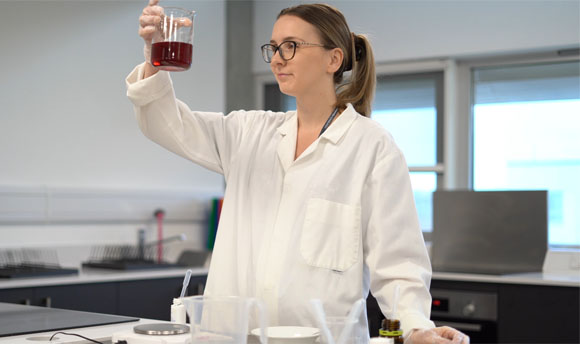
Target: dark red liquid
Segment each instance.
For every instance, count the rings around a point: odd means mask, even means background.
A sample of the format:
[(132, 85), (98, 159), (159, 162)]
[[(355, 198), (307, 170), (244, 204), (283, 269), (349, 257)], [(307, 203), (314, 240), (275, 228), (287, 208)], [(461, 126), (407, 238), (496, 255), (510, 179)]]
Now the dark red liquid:
[(192, 44), (180, 42), (160, 42), (152, 44), (151, 59), (153, 65), (162, 69), (173, 71), (181, 71), (189, 69), (192, 59)]

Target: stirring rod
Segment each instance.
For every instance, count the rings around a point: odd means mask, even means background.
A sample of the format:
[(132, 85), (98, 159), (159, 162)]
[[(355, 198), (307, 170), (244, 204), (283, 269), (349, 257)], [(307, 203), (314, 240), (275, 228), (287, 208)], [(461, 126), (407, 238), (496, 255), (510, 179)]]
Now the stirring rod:
[(328, 344), (335, 344), (334, 339), (326, 323), (326, 318), (324, 310), (320, 299), (311, 299), (310, 302), (316, 319), (321, 333), (323, 337), (327, 339)]
[(392, 319), (397, 319), (396, 316), (397, 307), (400, 291), (400, 285), (396, 285), (395, 287), (394, 294), (393, 302), (392, 313), (391, 315)]
[(191, 277), (192, 271), (191, 269), (188, 269), (185, 276), (183, 283), (182, 292), (181, 290), (180, 298), (182, 298), (184, 297)]
[(337, 344), (348, 344), (348, 337), (356, 323), (357, 323), (360, 316), (361, 312), (365, 305), (366, 301), (363, 299), (358, 299), (353, 305), (347, 317), (347, 321), (338, 338)]

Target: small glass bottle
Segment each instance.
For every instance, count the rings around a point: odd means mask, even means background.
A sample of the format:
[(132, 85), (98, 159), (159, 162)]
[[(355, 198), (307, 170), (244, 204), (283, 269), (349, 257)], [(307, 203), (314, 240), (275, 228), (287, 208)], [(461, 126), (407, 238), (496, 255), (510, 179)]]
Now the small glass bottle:
[(403, 344), (404, 340), (403, 336), (403, 332), (400, 328), (400, 321), (396, 319), (383, 319), (381, 324), (381, 328), (379, 331), (379, 337), (383, 337), (392, 338), (395, 344)]
[(173, 299), (173, 303), (171, 306), (171, 310), (170, 321), (174, 323), (181, 324), (185, 324), (186, 322), (186, 316), (185, 307), (181, 299), (182, 298), (175, 298)]

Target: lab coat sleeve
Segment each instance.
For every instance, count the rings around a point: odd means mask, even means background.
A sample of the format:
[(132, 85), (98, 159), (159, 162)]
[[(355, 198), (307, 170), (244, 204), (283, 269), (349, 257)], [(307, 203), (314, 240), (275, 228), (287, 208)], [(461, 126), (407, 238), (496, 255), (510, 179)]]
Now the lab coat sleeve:
[(389, 318), (394, 306), (395, 285), (400, 287), (399, 299), (396, 308), (396, 316), (401, 322), (401, 326), (405, 336), (414, 328), (433, 328), (434, 324), (429, 320), (431, 303), (429, 288), (431, 276), (431, 266), (423, 238), (416, 211), (407, 164), (399, 149), (394, 146), (385, 157), (378, 160), (367, 180), (363, 208), (366, 213), (363, 217), (368, 220), (363, 243), (364, 260), (370, 274), (370, 291), (377, 300), (383, 314)]
[(132, 101), (138, 123), (143, 133), (154, 142), (179, 155), (211, 170), (226, 175), (230, 159), (236, 146), (235, 142), (241, 136), (242, 118), (247, 116), (224, 116), (223, 113), (191, 111), (186, 104), (176, 99), (171, 79), (168, 72), (162, 71), (142, 80), (143, 64), (135, 68), (126, 79), (127, 93), (128, 98)]

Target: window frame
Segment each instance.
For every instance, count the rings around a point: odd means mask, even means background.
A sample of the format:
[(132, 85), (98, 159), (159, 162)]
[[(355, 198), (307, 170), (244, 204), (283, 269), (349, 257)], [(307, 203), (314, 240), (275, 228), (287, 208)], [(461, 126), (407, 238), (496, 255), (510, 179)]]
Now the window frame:
[[(436, 122), (436, 154), (435, 165), (409, 166), (409, 173), (420, 172), (427, 172), (435, 173), (436, 179), (436, 185), (435, 190), (443, 188), (444, 184), (445, 167), (444, 160), (444, 124), (445, 120), (444, 111), (444, 70), (439, 70), (415, 72), (410, 73), (397, 70), (397, 74), (393, 70), (384, 72), (377, 72), (377, 84), (384, 79), (389, 79), (393, 81), (406, 81), (432, 79), (435, 83), (435, 100)], [(432, 241), (432, 231), (422, 231), (425, 241)]]
[[(395, 61), (383, 63), (377, 63), (375, 67), (377, 76), (413, 74), (443, 72), (443, 112), (441, 130), (438, 125), (437, 139), (442, 141), (441, 161), (439, 161), (439, 150), (437, 156), (437, 164), (433, 166), (418, 166), (409, 168), (409, 172), (437, 172), (437, 189), (464, 189), (473, 190), (473, 89), (472, 70), (475, 68), (499, 66), (521, 65), (533, 63), (543, 63), (573, 61), (580, 61), (580, 56), (568, 50), (552, 50), (546, 51), (511, 54), (432, 59), (409, 61)], [(264, 103), (264, 85), (270, 83), (276, 83), (274, 76), (268, 72), (255, 74), (255, 100), (256, 108), (261, 108)], [(431, 233), (423, 232), (426, 241), (431, 241)], [(440, 120), (438, 111), (438, 123)], [(551, 244), (551, 247), (559, 248)]]

